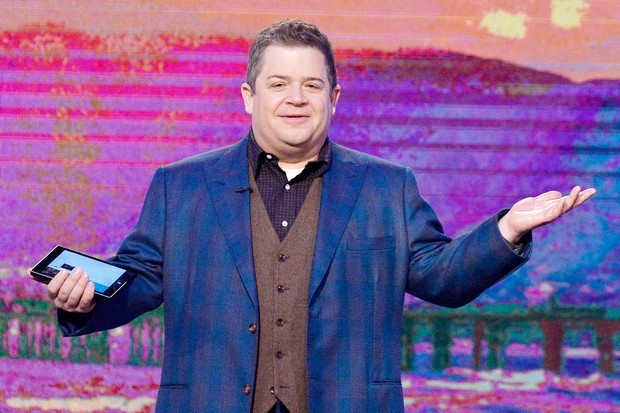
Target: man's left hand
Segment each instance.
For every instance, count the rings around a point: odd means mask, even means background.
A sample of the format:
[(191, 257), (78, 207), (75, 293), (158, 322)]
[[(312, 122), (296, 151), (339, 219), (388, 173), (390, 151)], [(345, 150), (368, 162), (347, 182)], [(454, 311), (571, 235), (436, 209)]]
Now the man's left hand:
[(507, 214), (502, 217), (499, 222), (499, 229), (503, 237), (509, 242), (516, 245), (524, 234), (535, 228), (549, 223), (583, 203), (596, 193), (595, 188), (590, 188), (582, 190), (578, 185), (571, 190), (570, 195), (564, 196), (558, 191), (550, 191), (542, 194), (536, 197), (529, 197), (521, 200), (512, 207)]

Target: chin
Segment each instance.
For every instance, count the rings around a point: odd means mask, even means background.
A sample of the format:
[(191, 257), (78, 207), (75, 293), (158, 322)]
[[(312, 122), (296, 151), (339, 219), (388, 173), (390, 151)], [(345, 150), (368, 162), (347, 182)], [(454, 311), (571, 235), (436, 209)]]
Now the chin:
[(283, 137), (281, 141), (287, 145), (298, 147), (299, 146), (304, 146), (311, 143), (313, 139), (309, 136), (298, 134), (290, 133)]
[(317, 140), (308, 139), (288, 140), (287, 144), (292, 147), (294, 147), (300, 149), (306, 148), (310, 149), (311, 148), (317, 144)]

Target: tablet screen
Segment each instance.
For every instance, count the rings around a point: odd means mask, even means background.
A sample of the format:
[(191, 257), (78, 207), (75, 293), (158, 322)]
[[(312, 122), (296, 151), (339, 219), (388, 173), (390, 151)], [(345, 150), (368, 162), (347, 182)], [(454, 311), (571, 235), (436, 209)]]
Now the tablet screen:
[(102, 293), (106, 291), (118, 278), (124, 274), (125, 270), (111, 265), (76, 253), (71, 251), (65, 250), (47, 266), (59, 271), (65, 269), (70, 273), (76, 266), (81, 268), (91, 276), (90, 280), (95, 284), (95, 291)]
[(97, 258), (59, 246), (57, 246), (31, 270), (32, 275), (40, 281), (47, 282), (62, 270), (66, 270), (70, 273), (74, 268), (79, 267), (89, 274), (91, 280), (94, 284), (96, 294), (110, 297), (126, 283), (122, 278), (126, 271)]

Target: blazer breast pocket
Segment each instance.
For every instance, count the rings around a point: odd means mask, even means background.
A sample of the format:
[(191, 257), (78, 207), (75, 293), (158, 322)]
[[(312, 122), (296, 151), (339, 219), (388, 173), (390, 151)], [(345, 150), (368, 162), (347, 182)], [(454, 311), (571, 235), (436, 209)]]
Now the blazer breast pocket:
[(381, 250), (385, 250), (394, 249), (395, 245), (395, 238), (391, 236), (386, 237), (380, 237), (358, 238), (354, 238), (347, 240), (346, 246), (348, 251), (364, 251)]
[(394, 269), (396, 248), (394, 236), (376, 237), (349, 239), (346, 244), (346, 271), (349, 279), (355, 282), (362, 282), (366, 284), (372, 284), (381, 283), (381, 278), (386, 278), (386, 274), (392, 274)]

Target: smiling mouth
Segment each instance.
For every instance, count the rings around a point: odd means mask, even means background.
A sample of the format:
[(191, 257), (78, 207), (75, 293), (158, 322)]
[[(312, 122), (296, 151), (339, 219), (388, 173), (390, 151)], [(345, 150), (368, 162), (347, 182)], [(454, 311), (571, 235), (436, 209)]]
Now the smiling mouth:
[(310, 117), (306, 115), (281, 115), (280, 117), (284, 120), (288, 122), (297, 123), (301, 123), (309, 119)]

